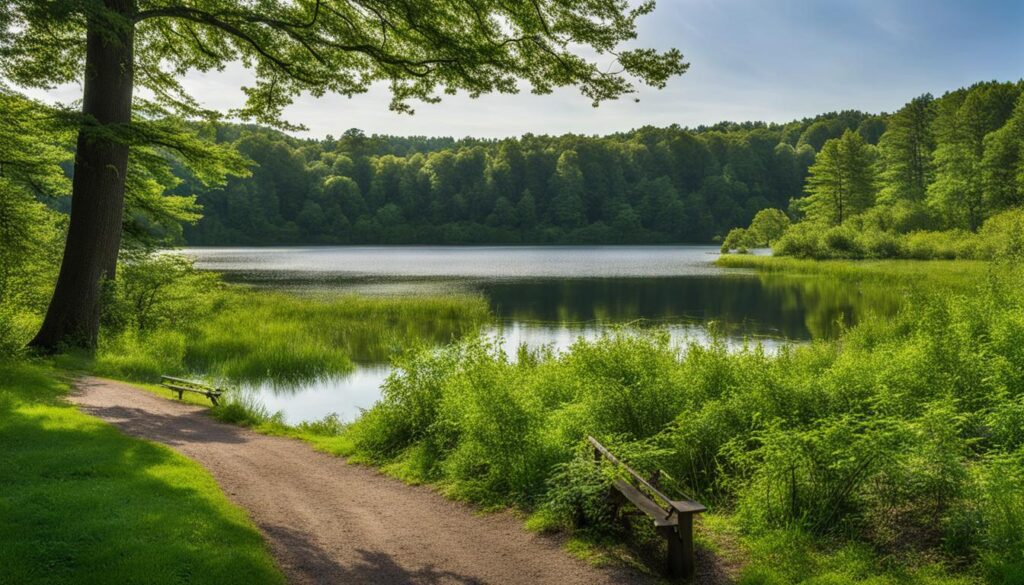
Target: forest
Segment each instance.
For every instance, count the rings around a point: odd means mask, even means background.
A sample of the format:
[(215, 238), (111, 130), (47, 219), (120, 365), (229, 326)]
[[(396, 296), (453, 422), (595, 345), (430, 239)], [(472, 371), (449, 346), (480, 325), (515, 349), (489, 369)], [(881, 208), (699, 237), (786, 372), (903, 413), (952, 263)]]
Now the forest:
[(339, 138), (301, 141), (281, 133), (255, 127), (223, 126), (217, 130), (216, 140), (234, 144), (253, 164), (250, 177), (231, 177), (223, 188), (206, 189), (187, 180), (176, 191), (181, 194), (196, 193), (205, 217), (185, 232), (186, 242), (197, 245), (306, 243), (310, 244), (635, 243), (708, 242), (733, 227), (747, 224), (760, 209), (787, 206), (790, 199), (799, 195), (809, 166), (824, 143), (850, 129), (874, 145), (884, 129), (884, 117), (853, 111), (826, 114), (786, 124), (726, 123), (692, 129), (647, 127), (610, 136), (534, 136), (496, 140), (374, 136), (352, 129)]
[[(987, 82), (949, 92), (937, 98), (925, 93), (892, 113), (833, 112), (784, 124), (754, 122), (695, 127), (644, 128), (606, 136), (534, 136), (496, 140), (379, 136), (352, 129), (339, 138), (301, 140), (262, 127), (225, 125), (216, 129), (216, 141), (231, 144), (251, 162), (251, 175), (230, 178), (223, 187), (206, 188), (186, 178), (176, 192), (197, 195), (204, 217), (184, 232), (189, 245), (304, 243), (308, 244), (639, 243), (707, 243), (720, 240), (733, 228), (748, 225), (761, 209), (778, 209), (803, 226), (779, 243), (779, 254), (802, 256), (979, 256), (978, 250), (934, 251), (920, 240), (966, 241), (991, 216), (1021, 203), (1024, 181), (1021, 148), (1024, 120), (1021, 83)], [(919, 236), (906, 247), (896, 241), (901, 234), (946, 231), (944, 236)], [(732, 239), (752, 247), (771, 243), (745, 240), (739, 232)], [(850, 250), (838, 250), (844, 237), (852, 241)]]
[(803, 196), (792, 200), (787, 210), (796, 225), (766, 231), (762, 222), (730, 232), (722, 246), (725, 250), (771, 245), (777, 255), (817, 258), (964, 258), (989, 259), (1010, 246), (1021, 246), (1019, 207), (1024, 201), (1024, 83), (989, 82), (949, 92), (938, 98), (923, 94), (885, 118), (885, 130), (875, 146), (853, 131), (825, 142), (808, 171)]

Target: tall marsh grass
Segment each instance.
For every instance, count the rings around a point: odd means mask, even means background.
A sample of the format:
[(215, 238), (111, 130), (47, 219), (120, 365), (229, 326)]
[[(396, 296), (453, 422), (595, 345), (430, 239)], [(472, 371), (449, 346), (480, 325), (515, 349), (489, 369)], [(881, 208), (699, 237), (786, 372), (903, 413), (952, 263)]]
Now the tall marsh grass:
[[(160, 278), (142, 279), (150, 285), (146, 289), (130, 280), (120, 281), (105, 316), (105, 325), (93, 366), (98, 373), (154, 382), (163, 374), (199, 374), (236, 381), (261, 381), (294, 382), (347, 373), (355, 362), (385, 362), (393, 355), (414, 347), (444, 343), (473, 332), (491, 317), (484, 299), (468, 296), (439, 298), (372, 298), (355, 296), (315, 299), (229, 287), (177, 260), (170, 267), (162, 256), (149, 267), (160, 274)], [(134, 297), (157, 298), (157, 302), (143, 305)], [(125, 278), (134, 276), (127, 269)]]
[[(1024, 357), (1024, 271), (1014, 264), (952, 267), (975, 278), (959, 287), (947, 287), (943, 277), (922, 280), (895, 318), (869, 318), (833, 342), (817, 342), (768, 354), (756, 345), (732, 352), (723, 344), (674, 346), (664, 334), (613, 331), (594, 341), (579, 341), (564, 353), (539, 352), (510, 359), (498, 345), (474, 339), (440, 350), (407, 355), (386, 384), (382, 401), (343, 431), (354, 457), (381, 465), (407, 479), (439, 483), (452, 495), (489, 504), (515, 504), (542, 511), (554, 525), (603, 524), (601, 481), (581, 444), (588, 433), (603, 439), (640, 470), (664, 469), (666, 490), (694, 496), (731, 517), (753, 543), (789, 534), (802, 542), (832, 543), (857, 558), (886, 559), (855, 578), (839, 570), (823, 582), (858, 582), (877, 574), (879, 583), (901, 582), (893, 566), (940, 567), (906, 574), (906, 582), (952, 582), (984, 576), (991, 582), (1018, 582), (1024, 545)], [(783, 583), (788, 573), (773, 573), (758, 564), (745, 582)], [(959, 567), (959, 577), (946, 579), (944, 566)], [(826, 265), (823, 270), (837, 273), (857, 269)], [(816, 573), (791, 568), (804, 579)]]

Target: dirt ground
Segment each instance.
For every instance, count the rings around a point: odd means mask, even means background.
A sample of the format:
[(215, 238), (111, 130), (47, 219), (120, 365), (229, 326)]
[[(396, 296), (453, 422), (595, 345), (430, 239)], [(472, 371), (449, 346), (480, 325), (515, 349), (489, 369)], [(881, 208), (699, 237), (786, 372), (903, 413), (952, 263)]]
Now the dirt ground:
[(94, 378), (82, 378), (70, 400), (86, 412), (114, 424), (128, 434), (163, 443), (205, 466), (231, 500), (244, 508), (268, 540), (272, 552), (290, 583), (468, 584), (473, 583), (553, 585), (649, 583), (650, 579), (625, 569), (596, 568), (566, 554), (558, 539), (524, 531), (521, 520), (507, 513), (481, 515), (469, 506), (447, 500), (428, 488), (406, 485), (364, 466), (350, 465), (343, 459), (320, 453), (298, 440), (262, 435), (240, 427), (219, 422), (206, 415), (204, 408), (165, 399), (122, 383)]

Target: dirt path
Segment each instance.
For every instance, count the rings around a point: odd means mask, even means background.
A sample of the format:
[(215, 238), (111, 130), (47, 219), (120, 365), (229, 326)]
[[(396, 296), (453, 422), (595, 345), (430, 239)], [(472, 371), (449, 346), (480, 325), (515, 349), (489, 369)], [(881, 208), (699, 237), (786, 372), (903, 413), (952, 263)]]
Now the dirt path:
[(168, 400), (121, 383), (93, 378), (80, 379), (71, 400), (84, 411), (108, 421), (130, 434), (168, 445), (207, 467), (229, 498), (247, 510), (269, 542), (274, 556), (291, 583), (466, 584), (470, 583), (575, 585), (580, 584), (645, 583), (649, 580), (624, 570), (600, 570), (568, 556), (555, 539), (525, 532), (520, 521), (509, 514), (478, 515), (468, 506), (446, 500), (428, 488), (405, 485), (366, 467), (349, 465), (342, 459), (317, 452), (298, 440), (265, 436), (240, 427), (221, 423), (206, 415), (203, 408)]

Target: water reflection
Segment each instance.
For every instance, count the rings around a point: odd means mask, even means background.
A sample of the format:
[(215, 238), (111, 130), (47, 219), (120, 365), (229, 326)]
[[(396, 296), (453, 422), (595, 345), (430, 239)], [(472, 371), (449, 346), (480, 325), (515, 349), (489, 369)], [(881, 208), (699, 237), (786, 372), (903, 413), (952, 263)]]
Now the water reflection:
[(301, 422), (319, 420), (332, 413), (337, 414), (341, 420), (351, 421), (363, 410), (369, 408), (380, 396), (380, 387), (391, 370), (390, 366), (379, 364), (375, 365), (363, 364), (348, 376), (319, 379), (297, 385), (284, 385), (267, 382), (242, 386), (239, 390), (254, 395), (272, 412), (281, 412), (286, 423), (293, 425)]
[[(705, 246), (626, 247), (352, 247), (193, 249), (185, 252), (196, 257), (199, 268), (218, 270), (235, 282), (303, 294), (329, 295), (354, 294), (392, 296), (474, 294), (486, 297), (497, 320), (487, 333), (505, 338), (510, 355), (519, 344), (565, 349), (580, 337), (593, 338), (610, 326), (666, 327), (676, 342), (707, 341), (711, 322), (733, 347), (755, 338), (770, 351), (783, 343), (833, 337), (871, 313), (891, 315), (900, 307), (900, 292), (877, 285), (856, 286), (825, 278), (727, 270), (715, 267), (716, 250)], [(289, 388), (264, 384), (251, 387), (271, 410), (282, 410), (288, 423), (317, 419), (333, 412), (348, 420), (373, 404), (389, 368), (385, 365), (407, 339), (418, 338), (444, 344), (474, 329), (458, 323), (411, 322), (405, 334), (345, 334), (343, 342), (359, 366), (352, 375), (339, 379), (320, 380)]]
[(871, 312), (890, 314), (898, 309), (899, 299), (883, 287), (853, 287), (837, 281), (803, 276), (734, 274), (724, 274), (713, 277), (689, 277), (634, 279), (577, 279), (483, 283), (481, 287), (495, 314), (506, 323), (546, 325), (554, 340), (579, 328), (628, 323), (644, 326), (684, 324), (694, 326), (714, 322), (719, 330), (731, 338), (764, 337), (797, 341), (833, 337)]

